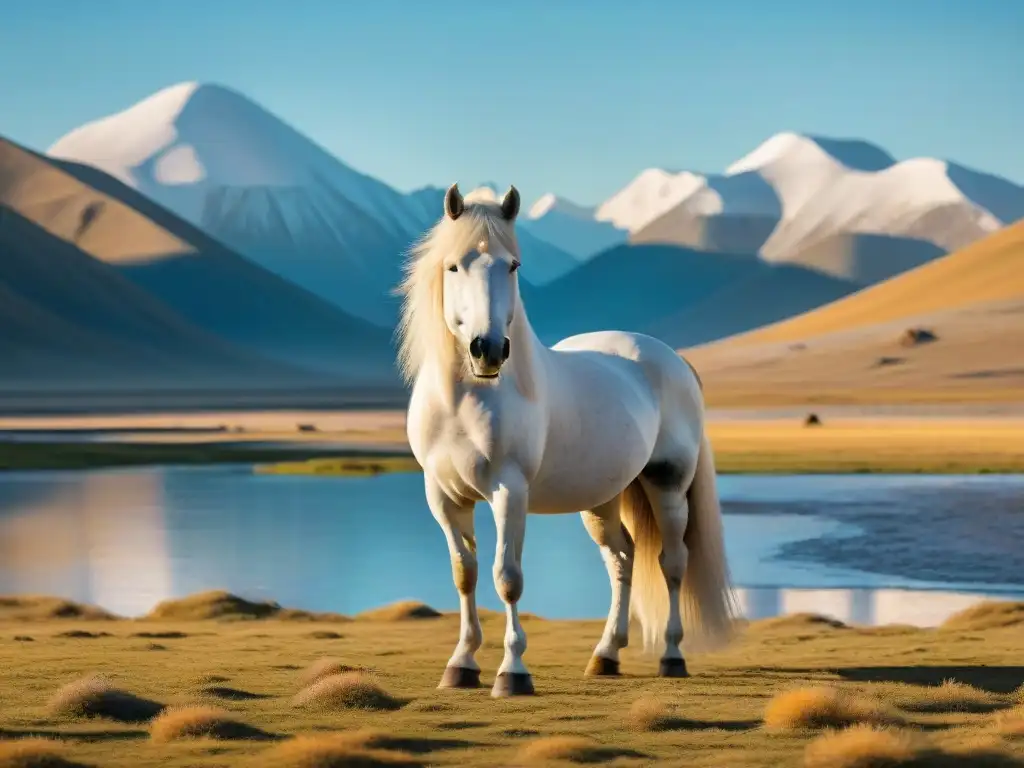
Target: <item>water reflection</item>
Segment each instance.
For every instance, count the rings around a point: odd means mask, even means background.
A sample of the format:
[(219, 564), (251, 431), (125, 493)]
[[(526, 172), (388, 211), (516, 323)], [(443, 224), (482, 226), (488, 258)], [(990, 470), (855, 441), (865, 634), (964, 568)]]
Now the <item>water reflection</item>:
[[(0, 474), (0, 593), (54, 594), (100, 605), (123, 615), (140, 615), (160, 600), (218, 587), (251, 597), (269, 597), (295, 607), (352, 613), (402, 598), (417, 598), (444, 610), (457, 608), (444, 539), (422, 501), (422, 477), (411, 473), (372, 478), (313, 478), (253, 475), (246, 467)], [(952, 576), (927, 582), (783, 557), (779, 552), (796, 543), (843, 540), (863, 534), (852, 514), (842, 519), (807, 514), (808, 499), (826, 499), (831, 509), (869, 497), (899, 507), (902, 486), (867, 478), (847, 478), (837, 484), (834, 499), (820, 480), (790, 479), (783, 494), (777, 478), (722, 478), (727, 543), (741, 608), (750, 619), (796, 612), (818, 612), (852, 624), (906, 623), (929, 627), (987, 596), (967, 589)], [(530, 518), (524, 562), (527, 584), (522, 608), (554, 618), (598, 618), (607, 612), (609, 587), (602, 562), (576, 515)], [(493, 522), (483, 509), (477, 523), (480, 552), (486, 559), (495, 547)], [(501, 607), (491, 585), (483, 578), (479, 597), (485, 607)], [(990, 590), (1008, 598), (1024, 595), (1024, 586), (992, 585)], [(857, 479), (868, 489), (858, 496)]]

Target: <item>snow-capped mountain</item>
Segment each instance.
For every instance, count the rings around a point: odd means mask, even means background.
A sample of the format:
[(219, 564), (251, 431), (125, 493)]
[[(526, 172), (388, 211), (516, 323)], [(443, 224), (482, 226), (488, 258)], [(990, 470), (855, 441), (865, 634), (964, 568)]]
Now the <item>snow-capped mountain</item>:
[(717, 175), (647, 169), (598, 208), (596, 217), (628, 230), (632, 242), (674, 243), (707, 250), (758, 252), (766, 260), (800, 263), (843, 277), (886, 277), (930, 258), (964, 246), (1024, 216), (1024, 189), (1003, 179), (943, 161), (921, 158), (898, 162), (882, 149), (866, 142), (779, 133)]
[(423, 229), (423, 214), (401, 193), (375, 179), (350, 168), (290, 126), (235, 91), (220, 86), (183, 83), (164, 89), (119, 113), (88, 123), (59, 139), (47, 152), (50, 156), (95, 166), (109, 173), (270, 270), (368, 319), (387, 324), (394, 309), (387, 293), (395, 283), (402, 252)]
[(595, 218), (596, 209), (582, 206), (548, 192), (537, 200), (528, 211), (521, 225), (527, 231), (567, 252), (579, 260), (587, 260), (598, 253), (621, 243), (627, 239), (628, 233), (612, 224)]

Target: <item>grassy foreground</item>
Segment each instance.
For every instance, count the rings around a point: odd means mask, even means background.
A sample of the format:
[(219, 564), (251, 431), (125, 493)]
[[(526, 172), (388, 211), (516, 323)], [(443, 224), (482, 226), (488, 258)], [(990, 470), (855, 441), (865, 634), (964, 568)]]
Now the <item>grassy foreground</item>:
[[(57, 766), (275, 766), (279, 768), (391, 765), (516, 766), (590, 762), (624, 765), (849, 768), (857, 766), (1024, 766), (1024, 662), (1024, 605), (996, 603), (969, 610), (932, 631), (898, 626), (859, 630), (806, 614), (750, 623), (726, 651), (690, 657), (691, 679), (673, 680), (652, 677), (657, 664), (631, 648), (624, 653), (621, 679), (585, 679), (581, 676), (602, 623), (525, 620), (530, 646), (527, 656), (539, 694), (531, 698), (492, 700), (487, 689), (443, 692), (434, 688), (457, 637), (457, 619), (412, 603), (352, 618), (287, 611), (273, 604), (247, 602), (222, 593), (208, 593), (161, 605), (143, 620), (122, 620), (60, 600), (0, 598), (0, 767)], [(501, 655), (502, 617), (484, 616), (485, 645), (479, 656), (488, 685)], [(42, 762), (44, 754), (62, 754), (67, 762)]]

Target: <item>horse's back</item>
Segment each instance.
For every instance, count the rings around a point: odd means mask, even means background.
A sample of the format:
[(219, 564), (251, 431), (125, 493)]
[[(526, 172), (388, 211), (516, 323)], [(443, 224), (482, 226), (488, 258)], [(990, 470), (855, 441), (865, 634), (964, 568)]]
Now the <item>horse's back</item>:
[(693, 366), (668, 345), (656, 338), (643, 334), (618, 331), (599, 331), (572, 336), (558, 342), (552, 349), (565, 352), (592, 353), (599, 360), (604, 357), (606, 365), (617, 367), (623, 365), (630, 369), (649, 386), (659, 412), (658, 436), (653, 451), (652, 460), (670, 457), (694, 466), (704, 425), (704, 403), (700, 380)]

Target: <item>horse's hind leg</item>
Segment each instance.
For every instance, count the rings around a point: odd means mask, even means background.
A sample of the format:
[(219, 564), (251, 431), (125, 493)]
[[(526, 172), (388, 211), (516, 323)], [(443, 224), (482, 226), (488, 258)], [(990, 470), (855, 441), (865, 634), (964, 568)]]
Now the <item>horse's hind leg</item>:
[(607, 569), (611, 585), (611, 603), (604, 631), (585, 672), (587, 676), (619, 675), (619, 651), (628, 645), (630, 591), (633, 565), (633, 543), (620, 518), (620, 497), (592, 510), (581, 513), (585, 528), (599, 548)]
[(665, 579), (668, 592), (668, 617), (664, 636), (665, 650), (659, 664), (659, 675), (666, 677), (688, 677), (688, 672), (680, 647), (684, 632), (681, 613), (680, 594), (687, 565), (688, 553), (684, 538), (688, 521), (688, 503), (685, 491), (687, 479), (681, 463), (661, 461), (649, 464), (642, 474), (642, 481), (648, 494), (662, 539), (661, 569)]
[(445, 534), (450, 552), (453, 578), (460, 597), (460, 640), (447, 666), (439, 686), (443, 688), (474, 688), (480, 686), (480, 668), (475, 659), (475, 654), (482, 645), (482, 629), (477, 610), (475, 593), (477, 582), (478, 567), (475, 550), (473, 505), (461, 506), (455, 503), (428, 478), (426, 482), (426, 497), (432, 513)]

